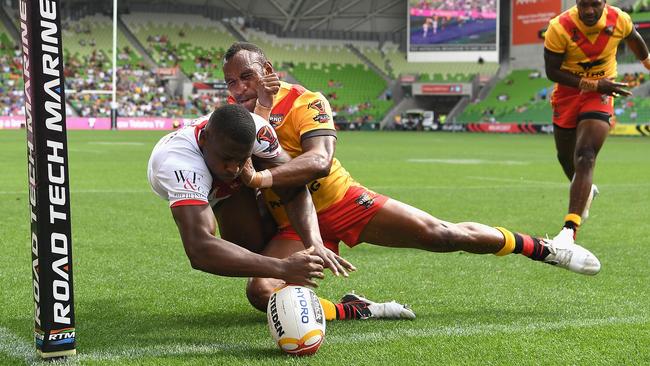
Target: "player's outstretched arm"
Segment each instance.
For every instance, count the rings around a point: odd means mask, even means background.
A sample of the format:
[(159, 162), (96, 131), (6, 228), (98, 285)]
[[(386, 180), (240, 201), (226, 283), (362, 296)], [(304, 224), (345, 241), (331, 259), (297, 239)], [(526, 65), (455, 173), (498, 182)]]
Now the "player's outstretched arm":
[[(303, 153), (290, 160), (282, 164), (275, 164), (275, 166), (267, 170), (260, 172), (250, 171), (242, 173), (242, 181), (252, 183), (247, 185), (256, 188), (271, 186), (265, 185), (263, 180), (272, 177), (271, 181), (274, 188), (283, 187), (298, 187), (303, 186), (316, 179), (325, 177), (329, 174), (336, 147), (336, 137), (327, 135), (329, 136), (317, 136), (305, 138), (302, 142), (302, 149)], [(265, 179), (264, 174), (268, 175)]]
[(587, 91), (592, 91), (615, 96), (622, 95), (631, 95), (631, 92), (625, 88), (629, 85), (605, 78), (599, 79), (593, 79), (581, 78), (567, 71), (561, 69), (564, 58), (564, 54), (553, 52), (546, 48), (544, 49), (545, 69), (548, 79), (557, 83)]
[[(348, 272), (357, 270), (352, 264), (325, 247), (322, 240), (317, 219), (317, 215), (309, 192), (305, 185), (293, 187), (277, 187), (273, 184), (273, 190), (280, 198), (284, 204), (288, 218), (290, 222), (302, 240), (306, 248), (313, 248), (313, 254), (322, 258), (324, 262), (324, 266), (329, 269), (336, 275), (342, 274), (347, 278)], [(284, 165), (292, 160), (286, 152), (282, 151), (277, 157), (269, 159), (255, 159), (256, 165), (263, 169), (267, 169)]]
[[(303, 241), (305, 248), (314, 248), (312, 253), (322, 258), (324, 262), (324, 266), (332, 271), (337, 276), (340, 274), (348, 278), (348, 271), (355, 271), (356, 269), (352, 264), (327, 248), (323, 244), (317, 220), (317, 215), (309, 192), (306, 187), (302, 187), (297, 190), (292, 188), (286, 189), (274, 189), (283, 202), (290, 222)], [(294, 190), (294, 192), (285, 192), (288, 190)], [(293, 197), (289, 196), (293, 194)]]
[(239, 246), (214, 236), (216, 229), (215, 219), (210, 207), (207, 203), (203, 205), (189, 205), (170, 208), (178, 228), (187, 255), (193, 268), (206, 272), (218, 275), (236, 277), (252, 277), (277, 278), (292, 283), (317, 287), (316, 278), (323, 278), (323, 259), (306, 251), (298, 252), (285, 259), (280, 259), (268, 257), (251, 252)]

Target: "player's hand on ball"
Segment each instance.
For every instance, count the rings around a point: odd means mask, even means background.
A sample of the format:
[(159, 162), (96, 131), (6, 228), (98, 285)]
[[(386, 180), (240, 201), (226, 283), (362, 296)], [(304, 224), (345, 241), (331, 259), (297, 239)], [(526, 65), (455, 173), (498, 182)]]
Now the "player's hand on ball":
[(315, 279), (320, 279), (324, 278), (323, 267), (323, 260), (319, 257), (310, 253), (308, 250), (303, 250), (295, 253), (283, 260), (284, 267), (283, 270), (283, 276), (281, 279), (285, 280), (287, 283), (315, 287), (319, 287)]
[(321, 244), (320, 246), (313, 246), (308, 249), (308, 251), (315, 255), (319, 257), (323, 260), (325, 268), (329, 268), (334, 274), (334, 275), (339, 276), (339, 274), (343, 274), (343, 276), (348, 277), (348, 272), (356, 271), (356, 267), (349, 262)]
[(599, 93), (605, 94), (617, 97), (618, 96), (627, 96), (632, 95), (631, 91), (624, 89), (630, 86), (626, 83), (616, 82), (614, 79), (604, 78), (598, 80), (598, 89), (597, 89)]
[(273, 105), (273, 101), (275, 94), (277, 94), (280, 88), (280, 82), (279, 78), (277, 74), (273, 72), (268, 74), (259, 76), (259, 81), (257, 91), (257, 98), (258, 103), (267, 108), (271, 108)]

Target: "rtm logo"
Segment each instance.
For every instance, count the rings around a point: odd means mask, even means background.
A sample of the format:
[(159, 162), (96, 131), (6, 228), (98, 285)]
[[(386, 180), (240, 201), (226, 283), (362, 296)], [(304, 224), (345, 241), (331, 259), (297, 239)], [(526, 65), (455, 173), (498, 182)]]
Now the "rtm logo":
[(295, 288), (298, 297), (299, 299), (299, 305), (301, 310), (300, 314), (302, 323), (305, 324), (309, 322), (309, 314), (308, 303), (302, 288), (298, 287)]
[(74, 339), (76, 335), (76, 331), (71, 331), (73, 332), (58, 333), (54, 334), (50, 334), (48, 338), (49, 341), (54, 341), (66, 339)]
[(279, 316), (278, 315), (276, 302), (277, 298), (277, 294), (273, 294), (270, 301), (270, 311), (271, 319), (273, 323), (273, 325), (278, 336), (279, 337), (285, 334), (285, 333), (279, 320)]

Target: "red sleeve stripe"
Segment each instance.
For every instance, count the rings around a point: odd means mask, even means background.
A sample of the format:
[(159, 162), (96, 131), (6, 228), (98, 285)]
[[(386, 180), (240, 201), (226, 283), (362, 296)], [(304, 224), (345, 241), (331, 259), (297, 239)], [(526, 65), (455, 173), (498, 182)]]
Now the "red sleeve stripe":
[(279, 114), (286, 115), (293, 106), (295, 100), (303, 94), (306, 90), (305, 88), (299, 85), (293, 85), (290, 90), (285, 97), (274, 106), (271, 113), (274, 114)]
[(182, 200), (174, 202), (170, 207), (186, 206), (191, 205), (205, 205), (209, 203), (206, 201), (198, 200), (188, 199), (186, 200)]

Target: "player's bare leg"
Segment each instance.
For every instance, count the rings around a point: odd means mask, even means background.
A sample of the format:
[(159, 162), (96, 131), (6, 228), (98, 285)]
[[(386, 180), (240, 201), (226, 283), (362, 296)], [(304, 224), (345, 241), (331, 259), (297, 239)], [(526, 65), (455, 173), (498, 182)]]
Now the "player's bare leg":
[(554, 128), (554, 137), (558, 160), (565, 174), (570, 181), (572, 180), (575, 172), (574, 161), (576, 138), (576, 129), (572, 128), (562, 128), (555, 125)]
[(587, 250), (576, 244), (561, 245), (552, 241), (511, 232), (503, 228), (494, 228), (482, 224), (469, 222), (454, 224), (440, 220), (423, 211), (390, 198), (365, 227), (359, 240), (368, 243), (391, 247), (414, 248), (437, 252), (464, 251), (477, 254), (486, 254), (505, 255), (513, 253), (520, 253), (532, 259), (555, 265), (579, 273), (593, 275), (600, 271), (600, 263), (596, 257)]
[(477, 254), (497, 253), (504, 245), (504, 237), (502, 232), (492, 227), (477, 223), (468, 222), (455, 224), (438, 219), (421, 210), (393, 199), (389, 199), (386, 203), (370, 221), (363, 230), (359, 239), (360, 241), (383, 246), (406, 248), (413, 248), (437, 252), (445, 252), (464, 251)]
[[(371, 318), (391, 318), (395, 319), (400, 318), (411, 319), (415, 318), (415, 314), (407, 307), (396, 302), (378, 303), (369, 300), (354, 294), (346, 294), (338, 304), (323, 298), (319, 298), (325, 313), (326, 320), (366, 319)], [(266, 311), (269, 298), (275, 289), (284, 284), (284, 281), (270, 278), (250, 278), (248, 282), (246, 292), (249, 302), (257, 309), (264, 312)], [(278, 258), (284, 258), (296, 252), (304, 249), (303, 243), (299, 241), (283, 239), (273, 240), (263, 249), (262, 254)]]
[(608, 123), (601, 120), (594, 120), (590, 119), (579, 122), (576, 132), (576, 141), (574, 159), (575, 173), (571, 185), (569, 207), (569, 213), (575, 213), (581, 215), (585, 209), (590, 194), (592, 190), (593, 173), (595, 168), (596, 158), (608, 135), (610, 127)]
[(264, 247), (265, 243), (269, 241), (275, 233), (276, 229), (274, 221), (271, 217), (263, 217), (260, 213), (254, 190), (243, 186), (239, 191), (223, 201), (217, 204), (217, 207), (213, 210), (218, 224), (220, 237), (233, 243), (235, 243), (255, 253), (260, 253)]
[[(603, 120), (593, 119), (580, 120), (575, 130), (561, 129), (556, 128), (555, 137), (559, 160), (565, 172), (571, 179), (568, 214), (564, 217), (564, 225), (559, 234), (554, 237), (554, 241), (572, 244), (576, 237), (577, 232), (582, 222), (587, 218), (591, 202), (598, 192), (597, 188), (593, 183), (593, 173), (595, 166), (596, 157), (609, 133), (609, 124)], [(570, 147), (574, 147), (570, 161), (568, 154)]]

